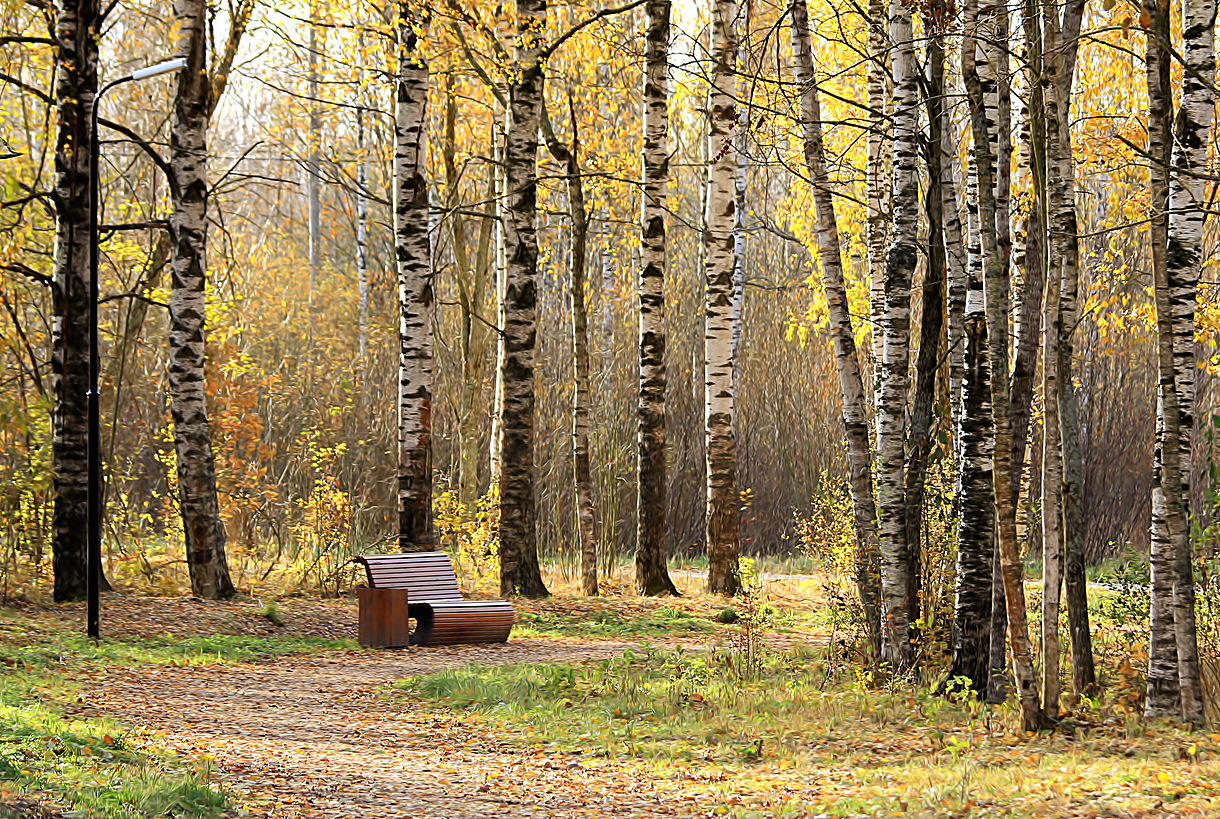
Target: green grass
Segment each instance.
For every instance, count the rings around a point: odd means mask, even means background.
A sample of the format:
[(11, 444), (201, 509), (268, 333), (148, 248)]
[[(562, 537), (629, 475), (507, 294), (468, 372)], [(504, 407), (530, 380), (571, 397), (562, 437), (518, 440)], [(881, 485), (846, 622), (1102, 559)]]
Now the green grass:
[[(880, 690), (826, 673), (817, 651), (801, 647), (782, 655), (742, 645), (712, 654), (646, 649), (596, 663), (485, 668), (472, 666), (403, 680), (404, 693), (452, 711), (460, 723), (491, 731), (500, 741), (530, 750), (569, 754), (591, 769), (606, 762), (648, 768), (672, 796), (707, 797), (717, 809), (736, 816), (889, 815), (896, 809), (912, 817), (1044, 817), (1068, 815), (1125, 815), (1171, 800), (1185, 809), (1214, 809), (1220, 802), (1220, 736), (1189, 734), (1106, 709), (1081, 710), (1069, 720), (1070, 730), (1032, 737), (1020, 732), (1014, 705), (987, 706), (972, 700), (955, 703), (933, 695), (930, 685), (895, 684)], [(1098, 806), (1094, 813), (1074, 814), (1076, 803)], [(1181, 753), (1193, 745), (1197, 751), (1187, 759)]]
[(354, 647), (354, 642), (306, 638), (221, 635), (178, 637), (169, 635), (126, 639), (104, 639), (96, 644), (82, 634), (34, 628), (18, 614), (0, 611), (0, 816), (25, 814), (25, 808), (12, 801), (13, 795), (38, 803), (51, 803), (65, 808), (68, 816), (89, 819), (134, 819), (140, 817), (183, 817), (187, 819), (217, 819), (230, 813), (227, 796), (209, 781), (209, 763), (185, 761), (154, 749), (138, 748), (120, 725), (104, 719), (69, 719), (63, 709), (81, 692), (75, 678), (118, 667), (246, 662), (279, 656)]
[(708, 634), (717, 630), (717, 624), (710, 619), (678, 608), (665, 606), (643, 615), (627, 616), (612, 610), (575, 611), (571, 612), (546, 610), (520, 614), (513, 632), (513, 636), (616, 637), (652, 637)]

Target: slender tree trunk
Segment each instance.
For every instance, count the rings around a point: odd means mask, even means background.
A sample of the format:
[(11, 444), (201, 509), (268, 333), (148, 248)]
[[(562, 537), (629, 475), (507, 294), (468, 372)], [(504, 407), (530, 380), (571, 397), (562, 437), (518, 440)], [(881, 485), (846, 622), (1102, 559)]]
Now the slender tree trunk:
[(960, 676), (970, 680), (971, 689), (981, 696), (987, 695), (991, 677), (992, 618), (994, 574), (995, 504), (993, 477), (994, 437), (992, 430), (990, 373), (982, 278), (976, 265), (971, 264), (964, 320), (964, 347), (962, 405), (957, 433), (960, 467), (958, 537), (952, 658), (941, 690), (946, 690)]
[(1172, 93), (1170, 83), (1170, 57), (1167, 47), (1171, 35), (1168, 8), (1150, 0), (1143, 6), (1151, 21), (1148, 29), (1146, 62), (1149, 103), (1148, 130), (1150, 181), (1150, 231), (1155, 304), (1157, 309), (1158, 395), (1152, 507), (1149, 667), (1147, 677), (1146, 714), (1149, 718), (1179, 715), (1181, 707), (1173, 598), (1176, 582), (1174, 553), (1175, 537), (1183, 522), (1179, 449), (1180, 417), (1173, 362), (1172, 321), (1166, 253), (1168, 238), (1169, 173)]
[(358, 293), (358, 364), (362, 394), (367, 398), (366, 379), (368, 309), (368, 269), (367, 258), (368, 236), (368, 210), (367, 205), (368, 163), (365, 150), (364, 107), (357, 107), (357, 151), (358, 155), (356, 179), (357, 194), (356, 199), (357, 232), (356, 243), (356, 258)]
[(1059, 414), (1063, 469), (1063, 520), (1064, 575), (1072, 653), (1074, 689), (1077, 694), (1091, 694), (1097, 689), (1087, 605), (1087, 589), (1084, 560), (1083, 462), (1080, 444), (1078, 403), (1073, 372), (1073, 333), (1078, 322), (1079, 258), (1074, 167), (1070, 127), (1071, 91), (1086, 0), (1072, 0), (1064, 6), (1062, 23), (1057, 33), (1063, 63), (1058, 75), (1060, 155), (1064, 193), (1061, 204), (1056, 207), (1058, 225), (1056, 230), (1063, 240), (1062, 250), (1055, 250), (1061, 264), (1061, 316), (1059, 354)]
[(819, 95), (814, 72), (806, 0), (792, 0), (792, 36), (795, 80), (799, 86), (805, 160), (813, 193), (818, 227), (817, 233), (824, 291), (828, 308), (842, 400), (844, 427), (847, 439), (849, 475), (853, 504), (853, 520), (857, 547), (855, 559), (856, 584), (867, 624), (874, 658), (880, 657), (879, 576), (876, 527), (877, 513), (872, 491), (871, 460), (866, 397), (848, 302), (846, 283), (842, 266), (838, 227), (824, 153)]
[(399, 550), (403, 551), (429, 551), (434, 545), (431, 515), (432, 480), (431, 423), (433, 372), (433, 293), (426, 170), (426, 141), (429, 68), (421, 53), (420, 38), (428, 20), (418, 18), (406, 0), (400, 0), (398, 11), (394, 176), (393, 189), (395, 248), (399, 300), (398, 481)]
[(545, 108), (542, 109), (542, 129), (550, 153), (563, 169), (568, 193), (569, 213), (572, 223), (569, 264), (572, 305), (573, 372), (574, 384), (572, 429), (574, 478), (577, 507), (582, 595), (598, 596), (596, 520), (589, 456), (590, 396), (589, 378), (588, 321), (585, 300), (585, 286), (589, 222), (579, 161), (579, 142), (576, 112), (569, 92), (569, 104), (572, 139), (570, 149), (555, 135)]
[(942, 195), (949, 290), (947, 299), (950, 383), (958, 469), (956, 493), (958, 547), (951, 663), (940, 690), (946, 693), (957, 678), (966, 677), (972, 690), (981, 697), (987, 694), (989, 681), (994, 575), (995, 510), (992, 468), (994, 445), (991, 423), (991, 392), (981, 255), (978, 233), (977, 182), (972, 160), (968, 176), (968, 234), (964, 242), (954, 172), (957, 162), (957, 150), (946, 105), (938, 105), (942, 151)]
[(53, 477), (54, 485), (53, 548), (54, 600), (61, 602), (84, 599), (87, 585), (88, 463), (87, 423), (89, 380), (90, 220), (90, 114), (97, 91), (99, 6), (95, 0), (59, 0), (54, 32), (58, 65), (55, 93), (57, 117), (54, 200), (56, 219), (52, 335), (52, 366), (55, 407), (52, 417)]
[(1051, 240), (1053, 257), (1045, 290), (1044, 324), (1045, 328), (1043, 380), (1044, 418), (1042, 492), (1043, 535), (1042, 622), (1042, 705), (1045, 719), (1052, 722), (1059, 718), (1060, 666), (1059, 618), (1063, 552), (1062, 499), (1063, 468), (1061, 443), (1063, 430), (1060, 422), (1061, 390), (1066, 388), (1062, 373), (1064, 360), (1059, 349), (1065, 337), (1061, 299), (1066, 263), (1064, 252), (1068, 240), (1064, 211), (1075, 204), (1069, 202), (1065, 174), (1071, 167), (1070, 157), (1064, 158), (1065, 135), (1060, 132), (1066, 122), (1061, 109), (1065, 102), (1061, 95), (1063, 59), (1055, 10), (1044, 7), (1047, 23), (1043, 39), (1047, 50), (1045, 62), (1045, 137), (1043, 143), (1045, 154), (1046, 196), (1049, 207), (1048, 220), (1054, 219)]
[[(1178, 403), (1179, 469), (1183, 515), (1189, 520), (1189, 486), (1192, 469), (1196, 363), (1194, 334), (1196, 299), (1203, 257), (1203, 226), (1206, 215), (1206, 183), (1190, 173), (1206, 169), (1215, 98), (1212, 84), (1215, 76), (1214, 30), (1217, 6), (1202, 0), (1187, 0), (1184, 6), (1183, 23), (1185, 70), (1181, 105), (1175, 121), (1173, 158), (1176, 171), (1171, 181), (1166, 270), (1173, 337), (1173, 366)], [(1192, 545), (1185, 519), (1174, 545), (1175, 583), (1173, 597), (1174, 618), (1183, 719), (1197, 727), (1205, 723), (1198, 656)]]
[(882, 659), (898, 672), (914, 667), (911, 611), (912, 565), (906, 537), (905, 471), (906, 403), (908, 387), (911, 285), (918, 256), (918, 157), (920, 138), (918, 108), (920, 103), (918, 85), (919, 71), (916, 59), (910, 8), (898, 0), (891, 0), (889, 38), (893, 45), (894, 107), (893, 215), (884, 276), (885, 303), (882, 321), (881, 391), (877, 409), (878, 419), (880, 547), (882, 605)]
[[(1011, 154), (1011, 92), (1008, 77), (1008, 15), (1006, 7), (994, 0), (984, 0), (978, 7), (977, 71), (985, 121), (995, 143), (987, 146), (992, 163), (992, 195), (995, 207), (994, 229), (996, 245), (997, 288), (1002, 302), (998, 307), (1006, 322), (1010, 315), (1010, 277), (1011, 235), (1008, 212)], [(988, 700), (1004, 701), (1007, 677), (1002, 671), (1006, 666), (1007, 607), (997, 538), (993, 560), (991, 652), (992, 674), (989, 684)], [(1010, 481), (1014, 511), (1020, 484), (1020, 467), (1010, 455), (1014, 478)], [(981, 233), (978, 239), (979, 262), (985, 268), (988, 263), (985, 242)], [(1013, 419), (1020, 417), (1020, 396), (1009, 390)], [(982, 198), (977, 201), (979, 225), (983, 225)], [(1014, 449), (1019, 442), (1023, 453), (1024, 441), (1014, 434), (1011, 438)], [(995, 378), (997, 371), (992, 368), (990, 377)], [(1004, 345), (1008, 347), (1008, 337), (1005, 333)]]
[(501, 594), (540, 597), (548, 595), (538, 564), (534, 475), (534, 352), (536, 336), (537, 236), (537, 150), (544, 77), (542, 55), (546, 24), (546, 0), (516, 0), (518, 33), (515, 76), (509, 91), (509, 120), (506, 137), (505, 162), (507, 205), (505, 225), (506, 269), (504, 292), (503, 355), (500, 379), (501, 403), (500, 544)]
[(736, 68), (738, 56), (738, 40), (735, 26), (738, 10), (736, 0), (715, 0), (712, 10), (711, 41), (711, 75), (708, 94), (708, 143), (709, 163), (704, 235), (706, 283), (705, 318), (705, 412), (707, 491), (706, 539), (709, 565), (708, 592), (732, 596), (741, 590), (738, 568), (739, 538), (739, 500), (736, 483), (732, 342), (732, 308), (735, 247), (735, 158), (733, 154), (733, 129), (736, 123)]
[(885, 274), (886, 252), (889, 236), (890, 177), (887, 159), (889, 142), (887, 135), (891, 85), (889, 73), (890, 43), (887, 29), (888, 9), (886, 0), (868, 0), (868, 62), (867, 87), (869, 114), (867, 181), (867, 236), (870, 304), (873, 393), (874, 405), (880, 405), (881, 364), (883, 353), (882, 315), (885, 309)]
[(643, 190), (641, 210), (640, 273), (637, 297), (639, 304), (639, 356), (640, 368), (637, 416), (639, 473), (637, 491), (638, 541), (636, 556), (636, 588), (643, 595), (678, 594), (667, 570), (667, 450), (665, 400), (666, 379), (665, 356), (667, 334), (664, 285), (667, 262), (666, 202), (669, 173), (668, 117), (668, 66), (671, 0), (650, 0), (646, 5), (644, 100), (643, 107)]
[(907, 450), (906, 495), (906, 537), (910, 568), (909, 581), (910, 622), (918, 623), (921, 618), (922, 526), (926, 473), (933, 446), (933, 415), (940, 364), (940, 341), (946, 318), (946, 252), (944, 234), (943, 152), (944, 60), (943, 36), (937, 29), (944, 21), (944, 2), (935, 0), (924, 14), (925, 26), (931, 33), (926, 45), (929, 68), (929, 85), (925, 103), (928, 115), (929, 133), (925, 149), (928, 179), (925, 201), (928, 228), (927, 257), (922, 288), (920, 342), (916, 360), (916, 383), (912, 403)]
[[(944, 115), (940, 128), (941, 137), (942, 213), (946, 259), (947, 296), (946, 302), (949, 384), (949, 402), (954, 430), (958, 429), (961, 422), (962, 385), (964, 376), (965, 342), (964, 318), (967, 286), (967, 241), (963, 235), (955, 168), (958, 163), (957, 144), (954, 137), (952, 120)], [(942, 104), (942, 115), (947, 108)], [(946, 61), (952, 56), (946, 53)]]
[(308, 306), (312, 317), (315, 311), (315, 295), (321, 263), (321, 224), (320, 167), (321, 121), (318, 94), (318, 51), (316, 18), (317, 12), (315, 5), (311, 2), (310, 13), (308, 71), (308, 85), (309, 101), (307, 178), (309, 278), (308, 283)]
[(1030, 649), (1023, 582), (1023, 565), (1016, 541), (1015, 510), (1011, 497), (1012, 428), (1008, 365), (1008, 321), (997, 226), (997, 214), (993, 166), (994, 160), (990, 150), (993, 134), (987, 115), (977, 64), (979, 13), (977, 2), (971, 0), (967, 5), (962, 50), (963, 76), (969, 100), (978, 182), (980, 236), (983, 250), (988, 342), (992, 390), (992, 414), (995, 433), (995, 456), (993, 468), (997, 531), (1015, 679), (1017, 683), (1024, 730), (1036, 730), (1041, 723), (1041, 711)]
[(171, 154), (173, 207), (170, 222), (172, 245), (170, 315), (170, 362), (169, 375), (180, 500), (192, 588), (195, 595), (214, 600), (234, 595), (225, 555), (226, 533), (219, 514), (214, 460), (206, 403), (205, 364), (205, 292), (208, 188), (206, 130), (214, 105), (213, 90), (206, 63), (206, 35), (207, 5), (200, 0), (175, 0), (175, 11), (179, 27), (180, 53), (187, 58), (187, 67), (176, 74), (176, 89), (171, 136)]

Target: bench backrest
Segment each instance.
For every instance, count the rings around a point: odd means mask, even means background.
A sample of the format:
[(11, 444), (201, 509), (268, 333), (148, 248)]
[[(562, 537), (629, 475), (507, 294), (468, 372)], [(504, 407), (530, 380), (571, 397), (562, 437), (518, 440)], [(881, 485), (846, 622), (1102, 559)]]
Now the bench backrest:
[(370, 588), (407, 589), (410, 602), (463, 600), (449, 555), (443, 551), (428, 552), (402, 553), (357, 556), (353, 559), (365, 566)]

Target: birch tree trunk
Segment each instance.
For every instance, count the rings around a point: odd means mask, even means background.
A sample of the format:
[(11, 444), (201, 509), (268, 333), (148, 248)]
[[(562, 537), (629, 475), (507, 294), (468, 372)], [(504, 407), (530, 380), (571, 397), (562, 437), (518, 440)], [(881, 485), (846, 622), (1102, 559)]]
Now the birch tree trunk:
[(515, 76), (509, 90), (509, 120), (506, 134), (505, 161), (507, 207), (505, 222), (506, 265), (503, 298), (503, 353), (500, 380), (501, 410), (500, 537), (501, 595), (547, 596), (538, 563), (534, 479), (534, 353), (536, 334), (536, 285), (538, 252), (536, 232), (537, 204), (537, 152), (543, 84), (543, 47), (546, 28), (546, 0), (516, 0), (517, 32)]
[(598, 596), (596, 517), (590, 468), (589, 442), (590, 408), (588, 321), (585, 300), (585, 287), (589, 222), (579, 161), (579, 138), (576, 112), (569, 91), (569, 104), (572, 139), (570, 148), (556, 137), (544, 106), (542, 110), (542, 129), (550, 153), (563, 169), (572, 224), (569, 261), (573, 351), (572, 368), (574, 382), (572, 416), (573, 469), (577, 507), (582, 595)]
[(207, 411), (205, 375), (205, 293), (208, 191), (206, 130), (214, 105), (213, 88), (206, 61), (206, 35), (207, 5), (201, 0), (176, 0), (174, 5), (180, 40), (179, 53), (187, 59), (186, 68), (175, 75), (176, 89), (171, 134), (172, 199), (171, 230), (170, 362), (169, 375), (180, 501), (193, 594), (208, 599), (228, 598), (234, 594), (225, 556), (226, 534), (219, 514), (214, 461)]
[(82, 599), (86, 596), (88, 557), (88, 455), (87, 426), (89, 379), (90, 221), (90, 115), (97, 91), (99, 9), (95, 0), (62, 0), (57, 4), (54, 34), (57, 63), (55, 98), (57, 119), (53, 199), (56, 217), (52, 334), (52, 367), (55, 407), (52, 416), (53, 477), (55, 494), (53, 517), (53, 552), (54, 598), (57, 603)]
[(669, 174), (668, 116), (669, 81), (668, 66), (671, 11), (671, 0), (649, 0), (646, 6), (642, 173), (643, 179), (640, 252), (641, 264), (637, 297), (639, 304), (639, 386), (637, 411), (639, 475), (637, 489), (638, 542), (636, 556), (636, 588), (643, 595), (678, 594), (667, 570), (667, 447), (665, 401), (666, 382), (665, 354), (667, 337), (664, 286), (667, 262), (666, 203)]
[(925, 29), (930, 32), (925, 46), (928, 62), (928, 88), (925, 101), (929, 125), (928, 139), (925, 152), (928, 175), (925, 205), (928, 229), (927, 254), (922, 289), (919, 350), (916, 359), (916, 383), (912, 403), (907, 449), (907, 469), (905, 480), (907, 549), (910, 556), (909, 583), (910, 621), (917, 624), (921, 618), (921, 593), (922, 533), (925, 482), (928, 464), (933, 448), (933, 413), (939, 378), (940, 342), (946, 315), (946, 255), (944, 226), (943, 159), (942, 135), (945, 82), (944, 41), (940, 27), (945, 24), (943, 0), (934, 0), (923, 12)]
[(812, 189), (818, 226), (817, 235), (825, 297), (827, 302), (842, 401), (844, 426), (848, 448), (849, 479), (852, 492), (854, 529), (856, 537), (855, 575), (857, 587), (868, 628), (874, 659), (880, 656), (880, 615), (876, 520), (877, 514), (872, 489), (871, 460), (866, 397), (848, 302), (837, 224), (823, 143), (819, 94), (814, 73), (806, 0), (792, 0), (792, 46), (795, 59), (794, 78), (799, 88), (805, 159)]
[(1168, 9), (1151, 0), (1143, 5), (1149, 20), (1146, 59), (1149, 103), (1148, 136), (1150, 183), (1150, 236), (1155, 302), (1157, 310), (1158, 392), (1150, 557), (1150, 619), (1149, 664), (1147, 676), (1146, 717), (1178, 716), (1181, 708), (1173, 598), (1176, 585), (1174, 551), (1177, 535), (1183, 524), (1179, 446), (1180, 414), (1175, 378), (1172, 343), (1173, 330), (1166, 255), (1168, 236), (1169, 175), (1172, 95), (1170, 83), (1170, 56), (1168, 52), (1170, 29)]
[(735, 158), (733, 154), (733, 129), (736, 123), (736, 72), (738, 41), (735, 25), (738, 12), (736, 0), (713, 0), (710, 55), (712, 62), (708, 96), (708, 174), (704, 234), (706, 285), (705, 312), (705, 354), (704, 358), (707, 491), (706, 539), (709, 565), (708, 592), (732, 596), (741, 590), (738, 568), (739, 534), (739, 500), (736, 483), (732, 342), (733, 277), (735, 256)]
[(988, 119), (977, 63), (978, 54), (979, 10), (976, 0), (967, 3), (962, 49), (963, 77), (968, 97), (978, 179), (979, 223), (983, 254), (988, 343), (992, 390), (992, 415), (995, 434), (995, 454), (993, 470), (997, 531), (1014, 674), (1017, 684), (1024, 730), (1035, 730), (1041, 725), (1039, 696), (1031, 657), (1023, 583), (1023, 565), (1016, 540), (1015, 511), (1011, 496), (1011, 451), (1012, 429), (1008, 365), (1008, 321), (997, 226), (997, 215), (993, 168), (994, 160), (990, 150), (994, 132)]
[(308, 209), (308, 249), (309, 259), (308, 304), (311, 318), (315, 311), (315, 292), (321, 264), (321, 190), (320, 167), (321, 125), (318, 91), (318, 51), (316, 18), (317, 12), (315, 4), (311, 2), (310, 11), (308, 70), (309, 115), (308, 124), (308, 156), (306, 165)]
[(1078, 295), (1080, 270), (1073, 154), (1070, 127), (1071, 92), (1086, 0), (1071, 0), (1064, 7), (1062, 24), (1056, 33), (1062, 58), (1058, 79), (1060, 158), (1062, 163), (1063, 197), (1056, 209), (1058, 216), (1056, 230), (1063, 240), (1062, 250), (1055, 250), (1061, 265), (1061, 314), (1059, 353), (1059, 414), (1063, 469), (1063, 521), (1064, 576), (1071, 643), (1074, 687), (1077, 695), (1094, 693), (1096, 685), (1087, 603), (1087, 586), (1084, 561), (1083, 463), (1080, 442), (1078, 402), (1073, 374), (1074, 345), (1073, 336), (1079, 315)]
[(913, 667), (911, 604), (911, 558), (906, 537), (905, 468), (906, 402), (908, 386), (911, 284), (918, 257), (918, 154), (921, 137), (918, 120), (919, 74), (914, 45), (911, 11), (901, 0), (891, 0), (889, 34), (892, 45), (894, 114), (893, 211), (884, 278), (885, 302), (882, 317), (883, 350), (880, 365), (881, 388), (877, 410), (878, 422), (880, 542), (882, 609), (882, 660), (900, 673)]
[[(1201, 172), (1207, 167), (1209, 137), (1214, 111), (1215, 52), (1214, 48), (1215, 4), (1198, 0), (1185, 0), (1183, 18), (1184, 57), (1185, 65), (1182, 100), (1174, 125), (1173, 177), (1171, 181), (1166, 270), (1173, 339), (1173, 370), (1178, 403), (1179, 466), (1178, 477), (1181, 483), (1182, 514), (1189, 520), (1189, 485), (1192, 467), (1196, 365), (1194, 331), (1197, 294), (1203, 258), (1203, 227), (1206, 216), (1206, 181), (1191, 174)], [(1172, 548), (1175, 570), (1173, 609), (1183, 719), (1195, 726), (1203, 726), (1204, 715), (1197, 642), (1192, 545), (1185, 519)], [(1168, 473), (1161, 474), (1169, 492)]]
[(1062, 377), (1064, 359), (1060, 349), (1064, 336), (1061, 289), (1068, 275), (1065, 255), (1069, 228), (1074, 236), (1074, 224), (1069, 224), (1064, 212), (1070, 208), (1074, 211), (1074, 202), (1069, 203), (1065, 172), (1071, 172), (1071, 158), (1064, 156), (1065, 135), (1061, 132), (1067, 121), (1063, 114), (1062, 82), (1063, 58), (1055, 10), (1043, 6), (1046, 18), (1045, 41), (1045, 165), (1048, 220), (1053, 220), (1051, 243), (1053, 262), (1049, 265), (1044, 312), (1045, 331), (1043, 380), (1044, 423), (1042, 491), (1043, 536), (1042, 621), (1042, 704), (1045, 720), (1058, 721), (1060, 685), (1059, 667), (1060, 649), (1058, 626), (1059, 622), (1063, 548), (1061, 511), (1063, 472), (1062, 458), (1061, 391), (1067, 387)]
[(881, 319), (885, 308), (885, 264), (889, 230), (890, 180), (888, 164), (887, 116), (891, 102), (889, 69), (890, 45), (887, 28), (888, 12), (886, 0), (868, 0), (868, 61), (867, 86), (869, 114), (867, 181), (867, 235), (870, 305), (870, 331), (872, 358), (873, 398), (876, 405), (880, 403), (880, 365), (883, 355)]
[(426, 139), (429, 68), (423, 56), (420, 41), (427, 19), (419, 19), (406, 0), (400, 0), (398, 11), (393, 198), (396, 270), (398, 283), (399, 333), (400, 350), (398, 397), (398, 487), (399, 547), (401, 551), (429, 551), (434, 545), (431, 516), (432, 474), (431, 441), (431, 405), (433, 378), (433, 293), (426, 170)]

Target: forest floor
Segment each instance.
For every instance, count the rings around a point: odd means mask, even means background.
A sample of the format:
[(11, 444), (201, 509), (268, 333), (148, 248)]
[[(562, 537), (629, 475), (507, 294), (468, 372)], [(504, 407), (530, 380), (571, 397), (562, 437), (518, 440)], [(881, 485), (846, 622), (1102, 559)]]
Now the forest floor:
[(772, 577), (736, 625), (715, 621), (726, 602), (696, 593), (692, 578), (682, 599), (643, 600), (616, 588), (597, 600), (561, 595), (542, 601), (517, 601), (518, 625), (509, 644), (368, 651), (354, 647), (355, 601), (294, 597), (266, 606), (254, 600), (210, 604), (183, 597), (105, 596), (101, 644), (82, 639), (80, 606), (0, 608), (0, 817), (248, 816), (268, 819), (362, 817), (654, 817), (726, 815), (740, 817), (1179, 817), (1220, 815), (1220, 735), (1146, 725), (1109, 707), (1079, 709), (1053, 733), (1029, 737), (1014, 729), (1015, 711), (933, 697), (927, 685), (870, 686), (826, 660), (827, 633), (817, 579)]

